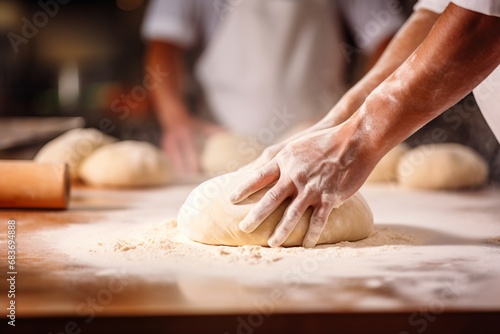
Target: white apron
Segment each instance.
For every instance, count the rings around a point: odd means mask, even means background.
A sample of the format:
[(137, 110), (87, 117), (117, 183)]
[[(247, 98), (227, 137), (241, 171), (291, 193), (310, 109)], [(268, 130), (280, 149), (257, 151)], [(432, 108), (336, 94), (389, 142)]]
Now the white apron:
[(241, 0), (221, 23), (206, 51), (202, 55), (196, 67), (196, 74), (201, 84), (208, 108), (217, 121), (223, 126), (234, 132), (247, 135), (259, 135), (259, 132), (272, 130), (277, 138), (281, 133), (303, 121), (313, 118), (318, 118), (326, 114), (344, 92), (343, 81), (344, 60), (339, 49), (341, 40), (338, 17), (332, 1), (328, 0)]

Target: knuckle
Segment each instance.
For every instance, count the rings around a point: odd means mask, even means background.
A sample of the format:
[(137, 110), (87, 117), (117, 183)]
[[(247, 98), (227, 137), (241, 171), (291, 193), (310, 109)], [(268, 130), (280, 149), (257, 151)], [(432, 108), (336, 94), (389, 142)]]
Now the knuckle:
[(312, 219), (310, 225), (315, 228), (321, 228), (325, 225), (326, 225), (328, 219), (328, 215), (320, 214), (316, 216)]
[(295, 176), (295, 182), (296, 180), (297, 184), (302, 185), (305, 187), (309, 186), (307, 180), (308, 182), (308, 176), (306, 172), (302, 171), (298, 171)]
[(264, 169), (262, 168), (260, 169), (256, 172), (256, 180), (261, 180), (266, 177), (266, 173)]
[(293, 226), (292, 226), (289, 221), (288, 223), (282, 225), (279, 230), (277, 234), (278, 237), (279, 235), (279, 238), (284, 238), (291, 233)]
[(292, 206), (288, 208), (287, 213), (287, 218), (290, 220), (295, 220), (300, 218), (301, 217), (301, 213), (296, 207)]
[(275, 154), (275, 153), (272, 149), (272, 147), (268, 147), (270, 148), (266, 148), (263, 152), (262, 155), (264, 158), (269, 160), (273, 158)]
[(269, 201), (272, 202), (277, 202), (280, 198), (281, 193), (279, 191), (271, 189), (268, 193), (267, 196)]

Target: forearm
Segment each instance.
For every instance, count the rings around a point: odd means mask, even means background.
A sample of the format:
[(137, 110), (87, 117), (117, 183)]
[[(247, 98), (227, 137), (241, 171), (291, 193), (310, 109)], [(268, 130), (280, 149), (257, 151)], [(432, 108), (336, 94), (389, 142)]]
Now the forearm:
[(363, 103), (368, 95), (383, 81), (398, 68), (421, 43), (425, 38), (431, 29), (439, 14), (424, 10), (420, 10), (411, 15), (411, 16), (391, 41), (385, 51), (372, 68), (362, 79), (347, 92), (327, 116), (321, 121), (324, 125), (329, 127), (337, 125), (343, 122), (351, 116)]
[(185, 77), (184, 72), (184, 68), (182, 56), (182, 50), (177, 46), (164, 42), (160, 42), (152, 41), (149, 47), (146, 60), (148, 65), (154, 68), (158, 65), (164, 71), (169, 73), (169, 76), (161, 82), (157, 88), (151, 91), (152, 100), (159, 119), (160, 125), (163, 129), (167, 129), (179, 123), (189, 119), (189, 113), (184, 101), (182, 89)]
[(489, 75), (500, 63), (500, 18), (484, 15), (450, 4), (419, 48), (392, 74), (370, 94), (353, 118), (360, 122), (361, 131), (365, 131), (373, 150), (381, 156), (397, 144), (460, 100)]

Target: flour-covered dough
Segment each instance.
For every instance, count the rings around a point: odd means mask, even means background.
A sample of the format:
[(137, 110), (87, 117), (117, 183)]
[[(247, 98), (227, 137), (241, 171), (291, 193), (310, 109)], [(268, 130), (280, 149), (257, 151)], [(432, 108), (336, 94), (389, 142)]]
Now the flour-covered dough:
[(110, 187), (140, 187), (164, 185), (170, 181), (172, 177), (172, 169), (170, 163), (164, 154), (152, 144), (146, 142), (132, 141), (123, 141), (104, 146), (98, 149), (83, 161), (79, 169), (80, 176), (85, 183), (95, 186)]
[(36, 162), (58, 162), (67, 163), (69, 168), (72, 179), (77, 179), (79, 175), (78, 175), (77, 171), (82, 161), (98, 148), (102, 146), (116, 141), (116, 139), (105, 134), (93, 128), (79, 128), (68, 131), (46, 144), (37, 154), (34, 159)]
[(201, 167), (204, 172), (210, 175), (218, 175), (234, 171), (249, 163), (258, 157), (263, 150), (263, 146), (259, 144), (256, 140), (228, 132), (221, 132), (210, 136), (205, 142), (201, 157)]
[(383, 157), (376, 166), (365, 182), (370, 183), (391, 182), (396, 181), (397, 177), (397, 171), (399, 159), (411, 148), (406, 144), (403, 143), (396, 146)]
[[(231, 204), (228, 199), (232, 190), (249, 175), (244, 172), (237, 172), (219, 176), (203, 183), (193, 190), (181, 208), (178, 217), (178, 226), (182, 234), (192, 240), (206, 244), (238, 246), (243, 245), (256, 245), (267, 246), (267, 241), (280, 220), (289, 202), (287, 201), (282, 204), (253, 232), (249, 234), (239, 231), (238, 224), (265, 194), (269, 187), (265, 188), (254, 194), (239, 204)], [(356, 241), (367, 237), (372, 230), (373, 218), (371, 211), (361, 194), (356, 193), (338, 209), (334, 209), (330, 215), (326, 226), (319, 240), (319, 244), (334, 243), (342, 241)], [(313, 209), (309, 208), (301, 218), (296, 227), (283, 246), (300, 246), (307, 229)]]
[(398, 167), (398, 180), (401, 185), (410, 188), (435, 189), (455, 189), (480, 186), (486, 182), (488, 175), (488, 165), (480, 155), (470, 148), (465, 146), (453, 143), (445, 143), (443, 144), (431, 144), (419, 146), (405, 153), (401, 158)]

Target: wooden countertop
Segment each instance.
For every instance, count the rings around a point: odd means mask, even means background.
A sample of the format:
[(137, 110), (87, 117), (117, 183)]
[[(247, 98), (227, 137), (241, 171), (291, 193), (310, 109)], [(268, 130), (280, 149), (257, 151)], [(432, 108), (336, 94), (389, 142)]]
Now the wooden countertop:
[[(360, 248), (328, 261), (318, 271), (311, 271), (297, 284), (276, 280), (254, 282), (231, 276), (224, 278), (216, 275), (195, 273), (174, 273), (165, 279), (149, 277), (147, 273), (120, 271), (119, 266), (106, 268), (74, 260), (39, 240), (42, 232), (115, 220), (130, 224), (164, 220), (174, 216), (194, 185), (176, 185), (160, 189), (120, 191), (78, 187), (73, 190), (70, 208), (66, 211), (28, 211), (0, 210), (0, 246), (6, 250), (8, 219), (16, 220), (17, 257), (16, 262), (16, 316), (19, 324), (26, 320), (32, 330), (34, 323), (41, 324), (37, 319), (74, 319), (79, 326), (86, 326), (87, 321), (97, 324), (109, 317), (171, 317), (172, 324), (194, 328), (189, 317), (210, 317), (197, 324), (208, 324), (215, 319), (224, 319), (224, 326), (213, 324), (212, 329), (223, 329), (233, 334), (241, 326), (236, 314), (257, 314), (253, 321), (257, 324), (262, 319), (272, 319), (282, 325), (272, 328), (287, 328), (296, 322), (288, 322), (282, 315), (295, 314), (308, 323), (322, 318), (324, 314), (393, 314), (405, 314), (386, 328), (416, 333), (425, 324), (437, 330), (443, 328), (431, 319), (437, 315), (461, 327), (464, 316), (443, 316), (460, 312), (486, 312), (482, 315), (500, 312), (500, 190), (491, 188), (470, 192), (418, 192), (400, 189), (393, 186), (365, 186), (362, 191), (373, 210), (378, 232), (392, 230), (408, 237), (423, 236), (423, 242), (398, 248), (398, 240), (381, 238), (381, 243)], [(4, 275), (8, 272), (6, 254), (2, 251), (0, 269)], [(265, 267), (251, 267), (254, 273), (275, 268), (273, 263)], [(52, 321), (48, 328), (56, 333), (65, 329)], [(271, 299), (273, 308), (268, 315), (261, 307)], [(8, 303), (6, 291), (2, 291), (0, 297), (2, 307)], [(381, 250), (373, 256), (364, 256), (372, 249)], [(352, 317), (345, 316), (337, 324), (344, 323)], [(322, 323), (340, 318), (325, 318)], [(485, 325), (495, 317), (486, 317)], [(131, 322), (120, 322), (125, 327)]]

